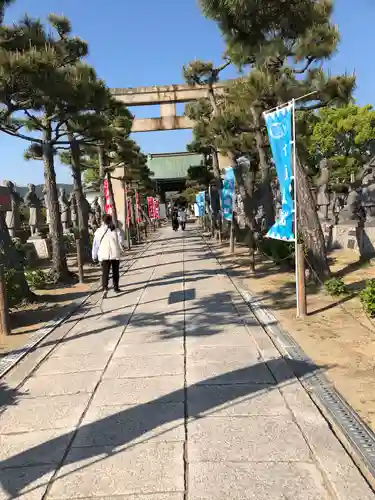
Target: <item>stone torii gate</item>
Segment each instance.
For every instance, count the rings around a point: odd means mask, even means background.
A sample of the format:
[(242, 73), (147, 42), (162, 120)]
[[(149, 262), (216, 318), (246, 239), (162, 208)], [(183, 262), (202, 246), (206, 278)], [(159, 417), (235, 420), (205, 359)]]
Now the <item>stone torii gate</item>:
[[(208, 86), (192, 86), (184, 84), (173, 85), (114, 89), (110, 90), (114, 97), (125, 104), (129, 107), (138, 106), (160, 105), (160, 117), (156, 118), (136, 118), (134, 119), (132, 132), (164, 131), (182, 129), (191, 129), (193, 125), (190, 119), (185, 116), (177, 116), (176, 107), (176, 103), (186, 103), (198, 100), (207, 96)], [(230, 82), (224, 81), (214, 85), (215, 93), (222, 93), (229, 86)]]
[[(160, 105), (160, 117), (154, 118), (135, 118), (133, 122), (132, 133), (142, 132), (165, 131), (193, 128), (193, 123), (187, 116), (177, 116), (177, 111), (176, 107), (177, 103), (186, 103), (198, 100), (207, 96), (208, 86), (192, 86), (185, 84), (178, 84), (174, 85), (126, 88), (115, 88), (111, 89), (112, 95), (118, 100), (124, 103), (127, 107), (149, 106)], [(125, 211), (124, 194), (124, 189), (120, 180), (113, 179), (113, 190), (119, 219), (124, 225), (125, 221), (124, 215)], [(231, 81), (223, 81), (213, 85), (216, 93), (223, 93), (226, 88), (230, 85)], [(225, 156), (219, 155), (219, 163), (221, 167), (226, 167), (228, 162)], [(115, 177), (121, 178), (124, 174), (123, 167), (121, 167), (115, 171)]]

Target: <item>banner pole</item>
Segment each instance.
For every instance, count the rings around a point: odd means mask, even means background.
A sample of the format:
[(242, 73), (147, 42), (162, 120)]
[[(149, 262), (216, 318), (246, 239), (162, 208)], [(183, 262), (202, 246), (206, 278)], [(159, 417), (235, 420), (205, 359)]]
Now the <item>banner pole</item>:
[(297, 212), (297, 189), (296, 154), (296, 136), (295, 113), (295, 101), (293, 98), (292, 103), (292, 130), (293, 152), (293, 166), (294, 188), (294, 226), (295, 248), (295, 267), (296, 289), (296, 303), (297, 317), (299, 317), (300, 311), (300, 302), (298, 282), (299, 282), (298, 277), (299, 272), (298, 265), (298, 235)]
[(294, 219), (295, 253), (295, 266), (296, 288), (296, 316), (302, 318), (306, 316), (306, 300), (305, 281), (304, 258), (304, 253), (303, 244), (298, 244), (298, 197), (297, 168), (296, 134), (295, 105), (295, 98), (292, 101), (292, 122), (293, 144), (293, 165), (294, 187)]

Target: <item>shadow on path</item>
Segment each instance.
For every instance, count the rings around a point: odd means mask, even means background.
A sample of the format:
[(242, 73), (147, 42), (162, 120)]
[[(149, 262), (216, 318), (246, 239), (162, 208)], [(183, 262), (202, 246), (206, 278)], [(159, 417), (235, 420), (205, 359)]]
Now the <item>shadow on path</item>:
[[(185, 390), (181, 389), (143, 404), (127, 408), (112, 415), (82, 426), (78, 430), (67, 433), (26, 450), (1, 462), (0, 469), (16, 468), (35, 463), (33, 467), (29, 466), (26, 475), (21, 469), (19, 475), (11, 474), (7, 475), (7, 470), (1, 470), (1, 482), (5, 491), (14, 498), (26, 487), (50, 471), (54, 471), (56, 467), (56, 450), (61, 450), (61, 456), (65, 454), (67, 442), (72, 449), (65, 457), (63, 465), (71, 464), (87, 459), (104, 460), (107, 456), (122, 452), (117, 448), (123, 446), (160, 427), (165, 424), (175, 422), (179, 425), (184, 418), (184, 410)], [(246, 396), (250, 397), (266, 389), (277, 389), (278, 385), (294, 379), (290, 370), (280, 370), (280, 364), (285, 362), (284, 358), (259, 363), (214, 377), (188, 387), (189, 418), (200, 417), (202, 413), (212, 410), (224, 404)], [(304, 362), (293, 361), (292, 370), (298, 371), (299, 376), (306, 376), (324, 368)], [(265, 369), (273, 380), (272, 372), (284, 373), (284, 378), (267, 385), (254, 383)], [(205, 386), (230, 386), (232, 390), (211, 390), (209, 397), (201, 388)], [(235, 384), (235, 380), (249, 380), (249, 383)]]
[[(60, 346), (81, 338), (91, 338), (108, 330), (118, 328), (136, 327), (137, 331), (134, 335), (142, 335), (142, 328), (152, 327), (156, 340), (182, 337), (186, 322), (186, 336), (193, 337), (207, 337), (221, 333), (227, 324), (233, 324), (243, 325), (240, 317), (233, 306), (231, 293), (227, 292), (214, 293), (204, 298), (196, 299), (196, 288), (188, 288), (183, 292), (174, 292), (162, 298), (138, 304), (132, 317), (131, 309), (137, 304), (131, 304), (115, 309), (109, 309), (105, 311), (105, 325), (99, 323), (103, 314), (99, 312), (86, 315), (81, 320), (82, 324), (75, 327), (78, 331), (60, 339), (52, 340), (46, 340), (35, 349), (51, 346)], [(168, 304), (183, 303), (184, 299), (186, 317), (183, 316), (183, 309), (174, 309), (162, 307)], [(160, 310), (145, 311), (142, 307), (160, 302)], [(245, 325), (249, 326), (258, 324), (254, 317), (253, 321), (247, 320)], [(89, 329), (87, 322), (93, 318), (94, 329)], [(86, 309), (92, 309), (90, 304)], [(74, 317), (71, 322), (77, 321)], [(15, 349), (15, 353), (20, 351)], [(85, 308), (80, 310), (84, 312)]]

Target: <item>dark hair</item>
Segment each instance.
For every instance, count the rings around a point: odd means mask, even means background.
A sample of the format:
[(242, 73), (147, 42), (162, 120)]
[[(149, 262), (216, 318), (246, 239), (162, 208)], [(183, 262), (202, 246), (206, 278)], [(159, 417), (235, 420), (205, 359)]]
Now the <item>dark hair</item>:
[(115, 225), (114, 227), (112, 216), (109, 214), (105, 214), (102, 219), (104, 224), (108, 226), (108, 227), (112, 232), (115, 228)]

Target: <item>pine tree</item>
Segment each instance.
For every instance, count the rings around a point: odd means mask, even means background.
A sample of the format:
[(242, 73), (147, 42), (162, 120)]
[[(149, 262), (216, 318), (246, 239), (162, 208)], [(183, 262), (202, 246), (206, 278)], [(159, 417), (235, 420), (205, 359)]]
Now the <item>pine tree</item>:
[[(19, 253), (16, 249), (10, 237), (5, 218), (5, 213), (0, 211), (0, 265), (4, 266), (5, 269), (11, 269), (16, 271), (14, 278), (15, 285), (19, 288), (20, 293), (20, 297), (27, 300), (31, 300), (35, 298), (34, 294), (31, 292), (24, 273), (24, 268), (23, 261)], [(13, 3), (14, 0), (0, 0), (0, 55), (4, 51), (2, 50), (3, 42), (2, 31), (5, 29), (3, 25), (4, 16), (6, 8)]]
[[(267, 0), (260, 2), (256, 0), (199, 0), (204, 14), (218, 23), (227, 45), (227, 55), (238, 67), (251, 72), (238, 85), (248, 89), (250, 100), (254, 105), (249, 108), (252, 116), (250, 123), (264, 135), (261, 119), (264, 111), (294, 98), (298, 98), (313, 91), (316, 93), (299, 102), (299, 111), (304, 111), (349, 102), (355, 82), (354, 77), (344, 76), (327, 78), (319, 66), (322, 61), (329, 58), (337, 48), (339, 37), (337, 29), (331, 22), (332, 4), (331, 0), (292, 0), (288, 2), (277, 0)], [(301, 164), (297, 161), (297, 181), (299, 188), (298, 194), (300, 210), (299, 217), (304, 239), (308, 249), (310, 265), (319, 279), (323, 279), (330, 274), (326, 256), (324, 238), (315, 208), (315, 203), (310, 191), (307, 173)], [(265, 140), (262, 145), (257, 143), (258, 151), (264, 148)]]
[[(70, 37), (71, 26), (66, 18), (50, 15), (49, 22), (54, 32), (48, 32), (40, 22), (26, 18), (16, 25), (1, 29), (0, 38), (1, 42), (0, 61), (0, 101), (3, 107), (0, 117), (0, 130), (8, 134), (25, 140), (31, 143), (29, 157), (42, 155), (48, 207), (51, 220), (50, 225), (53, 255), (53, 269), (57, 281), (64, 281), (70, 278), (64, 249), (61, 220), (59, 209), (54, 160), (56, 148), (64, 144), (69, 145), (66, 126), (66, 112), (70, 105), (75, 109), (75, 66), (87, 52), (87, 44), (76, 37)], [(38, 133), (38, 137), (28, 132)]]

